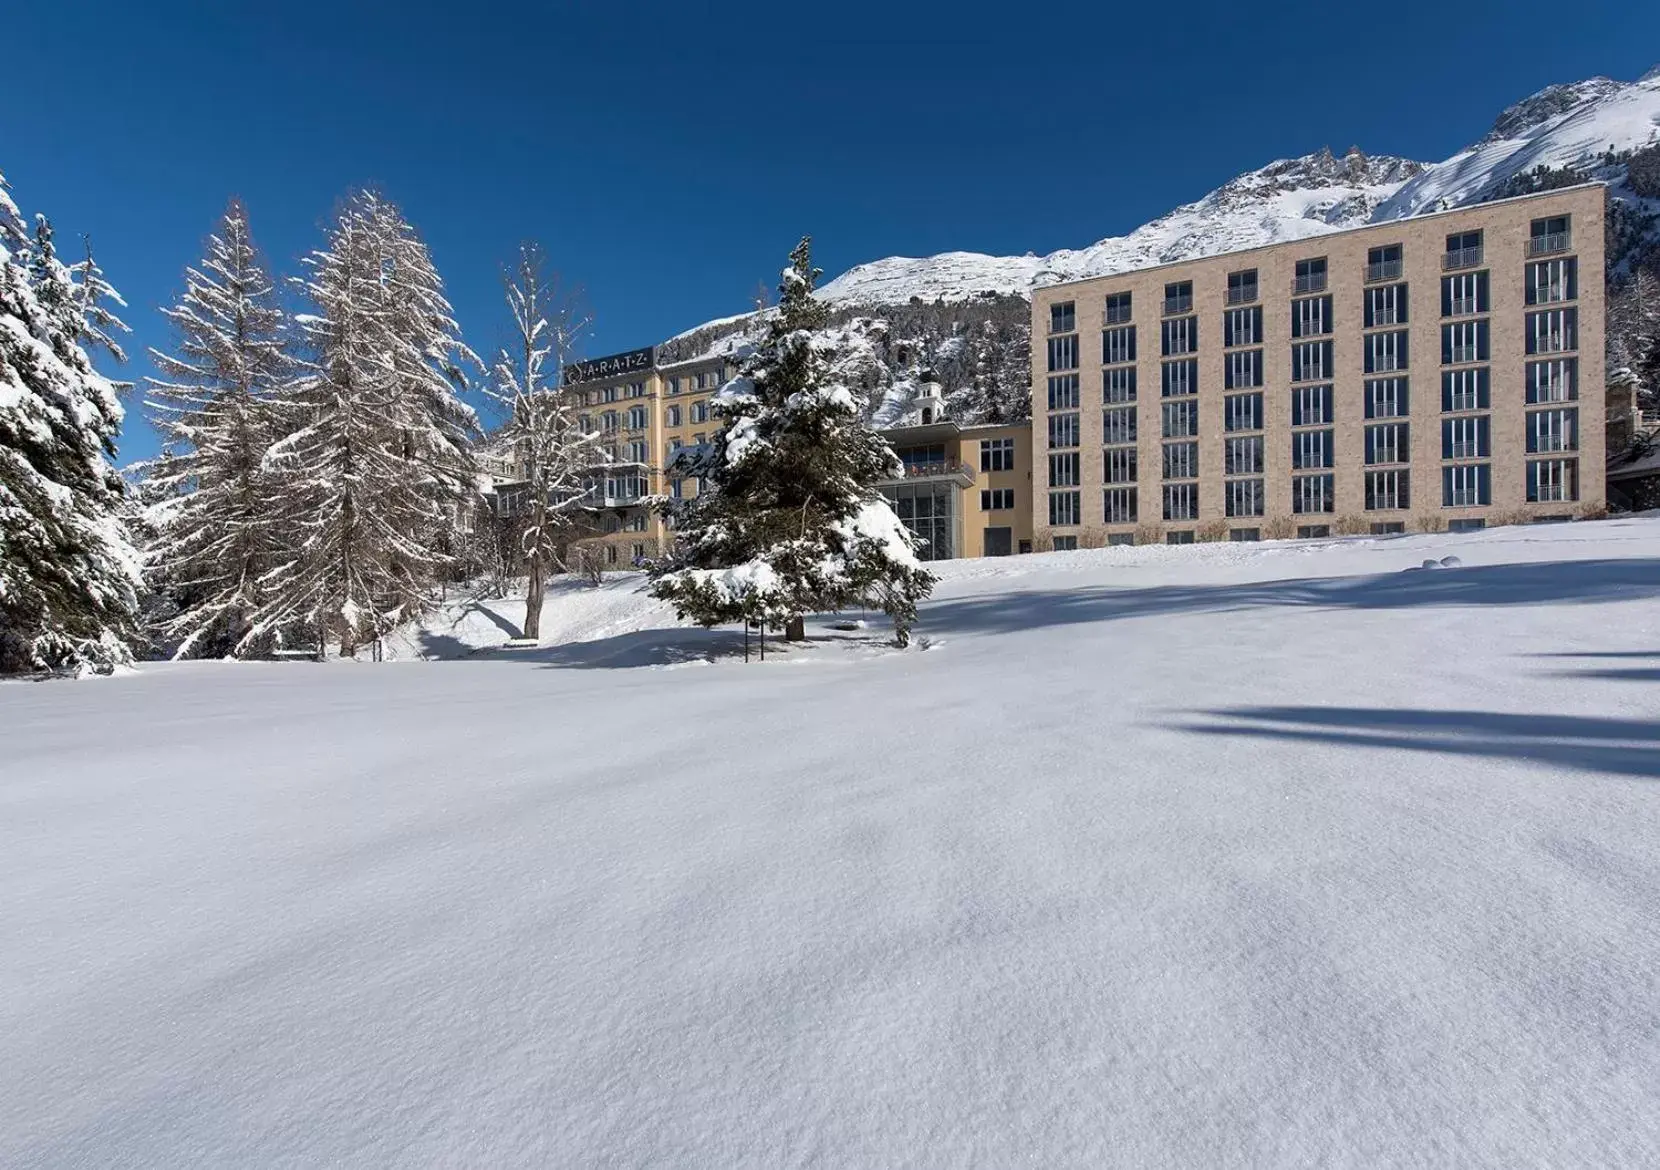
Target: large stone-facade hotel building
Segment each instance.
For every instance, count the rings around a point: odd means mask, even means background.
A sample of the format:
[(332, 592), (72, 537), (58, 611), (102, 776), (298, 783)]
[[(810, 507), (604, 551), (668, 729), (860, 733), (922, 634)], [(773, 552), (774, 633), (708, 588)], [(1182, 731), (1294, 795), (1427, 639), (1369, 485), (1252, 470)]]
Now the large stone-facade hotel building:
[(1038, 548), (1090, 547), (1113, 543), (1263, 538), (1468, 527), (1584, 514), (1605, 503), (1604, 318), (1604, 190), (1585, 185), (1036, 290), (1033, 299), (1032, 531)]

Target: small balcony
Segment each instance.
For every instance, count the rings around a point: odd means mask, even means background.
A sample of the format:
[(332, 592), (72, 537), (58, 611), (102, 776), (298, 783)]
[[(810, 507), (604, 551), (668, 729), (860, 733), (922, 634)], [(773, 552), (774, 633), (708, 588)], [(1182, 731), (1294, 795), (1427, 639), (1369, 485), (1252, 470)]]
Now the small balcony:
[(1231, 305), (1241, 305), (1255, 303), (1258, 299), (1259, 292), (1257, 284), (1247, 284), (1249, 285), (1229, 287), (1226, 291), (1226, 304)]
[(1474, 246), (1447, 251), (1442, 256), (1442, 267), (1444, 271), (1454, 271), (1478, 267), (1483, 263), (1484, 251), (1483, 246)]
[(1292, 294), (1316, 293), (1325, 291), (1327, 287), (1327, 276), (1325, 272), (1307, 274), (1294, 277), (1292, 284)]
[(1473, 345), (1453, 346), (1447, 348), (1444, 364), (1464, 364), (1473, 363), (1481, 360), (1478, 347)]
[(971, 487), (975, 480), (975, 471), (969, 465), (958, 460), (947, 459), (927, 462), (906, 462), (899, 477), (877, 481), (883, 484), (937, 480), (946, 480), (961, 488)]
[(1403, 261), (1397, 259), (1368, 264), (1365, 273), (1365, 282), (1369, 284), (1397, 280), (1403, 275)]
[(1475, 315), (1483, 311), (1479, 305), (1478, 299), (1474, 297), (1465, 297), (1449, 299), (1446, 316), (1455, 317)]
[(1531, 258), (1567, 252), (1571, 246), (1570, 234), (1566, 232), (1553, 232), (1530, 237), (1526, 246), (1526, 255)]
[(1191, 295), (1168, 297), (1163, 300), (1163, 316), (1171, 316), (1185, 314), (1191, 312), (1193, 305), (1193, 299)]
[(1109, 306), (1104, 313), (1104, 322), (1108, 325), (1128, 324), (1132, 321), (1133, 313), (1130, 307)]

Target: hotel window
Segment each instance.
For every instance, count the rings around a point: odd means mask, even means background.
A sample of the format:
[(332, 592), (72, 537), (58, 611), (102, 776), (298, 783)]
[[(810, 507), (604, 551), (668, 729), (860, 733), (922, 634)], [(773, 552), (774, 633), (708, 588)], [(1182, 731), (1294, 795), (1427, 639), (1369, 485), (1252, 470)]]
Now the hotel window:
[(1189, 437), (1198, 435), (1198, 403), (1194, 401), (1165, 402), (1162, 407), (1162, 437), (1167, 438)]
[(1075, 370), (1079, 368), (1078, 348), (1078, 339), (1075, 335), (1048, 338), (1047, 349), (1048, 370), (1052, 372)]
[(1051, 526), (1060, 527), (1075, 526), (1080, 523), (1080, 510), (1081, 493), (1076, 491), (1049, 492), (1049, 522)]
[(1527, 313), (1526, 334), (1526, 353), (1531, 354), (1554, 353), (1577, 349), (1577, 311), (1574, 307)]
[(1329, 513), (1334, 511), (1334, 476), (1329, 474), (1294, 476), (1292, 480), (1292, 509), (1295, 514)]
[(1408, 324), (1408, 286), (1403, 283), (1365, 289), (1364, 300), (1364, 328), (1370, 328)]
[(1441, 283), (1442, 317), (1466, 316), (1490, 312), (1489, 275), (1485, 270), (1442, 277)]
[(1526, 402), (1531, 404), (1572, 401), (1577, 399), (1577, 358), (1561, 358), (1552, 360), (1527, 363), (1526, 371), (1527, 385)]
[(1049, 333), (1054, 334), (1063, 334), (1076, 332), (1076, 323), (1075, 302), (1070, 302), (1055, 303), (1050, 306), (1050, 322)]
[(1324, 291), (1327, 283), (1327, 260), (1323, 257), (1296, 261), (1293, 288), (1293, 293), (1307, 293)]
[(671, 491), (671, 497), (675, 499), (684, 499), (684, 478), (672, 478), (670, 483)]
[(1291, 304), (1292, 338), (1297, 339), (1324, 335), (1333, 332), (1333, 302), (1330, 296), (1295, 300)]
[(1103, 442), (1108, 445), (1117, 444), (1128, 444), (1137, 442), (1137, 410), (1133, 407), (1105, 410), (1103, 414)]
[(1410, 507), (1409, 472), (1405, 470), (1369, 471), (1365, 476), (1365, 511), (1387, 510), (1403, 510)]
[(1263, 311), (1260, 305), (1228, 310), (1224, 312), (1224, 346), (1228, 348), (1260, 344), (1263, 340)]
[(1162, 363), (1162, 393), (1164, 397), (1174, 397), (1198, 394), (1198, 364), (1196, 360), (1186, 360)]
[(1365, 463), (1371, 465), (1410, 462), (1409, 427), (1408, 423), (1391, 423), (1365, 427)]
[(677, 437), (670, 437), (668, 441), (668, 448), (671, 455), (676, 452), (680, 451), (684, 445), (683, 440)]
[(1162, 489), (1163, 503), (1163, 518), (1168, 521), (1193, 520), (1198, 518), (1198, 484), (1165, 484)]
[(1399, 279), (1403, 270), (1403, 245), (1393, 244), (1369, 249), (1365, 278), (1367, 283), (1372, 283)]
[(1570, 230), (1570, 216), (1558, 216), (1532, 220), (1530, 227), (1530, 235), (1526, 250), (1528, 256), (1538, 256), (1567, 251), (1571, 245)]
[(1292, 391), (1292, 426), (1302, 426), (1328, 424), (1333, 419), (1332, 404), (1333, 393), (1331, 385), (1298, 388)]
[(646, 463), (648, 458), (648, 444), (644, 441), (630, 441), (625, 448), (625, 461), (633, 463)]
[(1264, 515), (1264, 481), (1258, 478), (1227, 481), (1224, 486), (1225, 514), (1229, 517), (1252, 517)]
[(610, 386), (603, 389), (602, 394), (603, 401), (606, 403), (612, 403), (618, 401), (619, 391), (619, 387), (615, 386)]
[(1576, 408), (1534, 411), (1527, 416), (1527, 453), (1544, 453), (1574, 451), (1578, 449), (1578, 412)]
[(1191, 281), (1169, 283), (1165, 285), (1163, 307), (1163, 314), (1167, 316), (1186, 313), (1192, 310), (1193, 301)]
[(1241, 389), (1263, 386), (1263, 351), (1259, 349), (1230, 352), (1225, 355), (1224, 372), (1226, 389)]
[(628, 397), (633, 398), (637, 398), (644, 397), (646, 393), (646, 387), (644, 382), (636, 382), (628, 384)]
[(1409, 352), (1408, 330), (1399, 330), (1369, 334), (1364, 337), (1364, 373), (1388, 372), (1407, 368)]
[(1226, 303), (1231, 305), (1248, 304), (1258, 299), (1258, 273), (1256, 268), (1229, 273), (1227, 279)]
[(643, 406), (636, 406), (629, 409), (627, 413), (627, 428), (633, 430), (644, 429), (647, 425), (647, 412)]
[[(1195, 543), (1195, 533), (1191, 530), (1181, 530), (1166, 532), (1165, 544), (1170, 545), (1186, 545)], [(1197, 517), (1186, 517), (1191, 519)]]
[(1103, 492), (1104, 506), (1104, 524), (1128, 524), (1137, 522), (1137, 489), (1133, 487), (1108, 488)]
[(981, 503), (982, 511), (1010, 510), (1015, 507), (1015, 491), (1011, 488), (995, 489), (981, 490)]
[(672, 405), (666, 408), (666, 425), (672, 427), (677, 427), (681, 425), (682, 421), (682, 412), (680, 406), (676, 405)]
[(1048, 419), (1048, 447), (1053, 448), (1063, 448), (1079, 446), (1080, 422), (1080, 415), (1076, 413), (1050, 415)]
[(1297, 539), (1315, 539), (1326, 538), (1330, 536), (1330, 525), (1305, 525), (1297, 527)]
[(1542, 502), (1573, 501), (1578, 499), (1578, 459), (1530, 460), (1527, 464), (1527, 498), (1529, 502)]
[(1442, 375), (1442, 411), (1447, 412), (1482, 410), (1490, 408), (1490, 372), (1487, 366), (1469, 369), (1444, 371)]
[(1136, 483), (1138, 477), (1138, 453), (1136, 447), (1107, 449), (1103, 454), (1104, 482), (1111, 484)]
[(1189, 479), (1198, 477), (1198, 448), (1196, 443), (1167, 443), (1163, 445), (1162, 460), (1162, 478), (1167, 479)]
[(706, 443), (706, 433), (695, 433), (692, 440), (694, 445), (701, 446)]
[(1077, 409), (1080, 405), (1080, 382), (1077, 374), (1048, 377), (1047, 383), (1047, 401), (1049, 411)]
[(1292, 434), (1292, 467), (1297, 470), (1327, 468), (1334, 466), (1334, 432), (1329, 429), (1296, 432)]
[(1194, 316), (1167, 319), (1161, 323), (1161, 333), (1162, 355), (1167, 356), (1176, 356), (1196, 352), (1198, 345), (1198, 318)]
[(1136, 366), (1126, 366), (1105, 370), (1103, 374), (1103, 402), (1107, 404), (1131, 403), (1136, 401), (1137, 389)]
[[(607, 563), (615, 565), (618, 561), (619, 555), (617, 545), (613, 543), (605, 546)], [(607, 531), (615, 531), (619, 529), (612, 527), (612, 518), (608, 518), (607, 527)]]
[(1489, 323), (1485, 318), (1445, 325), (1441, 327), (1442, 364), (1448, 365), (1484, 362), (1490, 360)]
[(699, 400), (691, 404), (689, 410), (690, 422), (695, 424), (707, 422), (709, 418), (709, 407), (708, 400)]
[(1443, 507), (1487, 506), (1491, 501), (1490, 465), (1483, 463), (1443, 467)]
[(1104, 321), (1109, 325), (1127, 323), (1132, 319), (1132, 294), (1127, 292), (1109, 294), (1105, 299)]
[(1234, 528), (1229, 530), (1229, 541), (1234, 542), (1256, 542), (1261, 540), (1261, 529), (1256, 527), (1248, 528)]
[(1443, 268), (1448, 271), (1478, 267), (1483, 261), (1483, 233), (1479, 230), (1449, 234), (1446, 238), (1446, 251), (1443, 257)]
[(1224, 398), (1224, 422), (1226, 431), (1259, 430), (1263, 428), (1263, 394), (1249, 394), (1231, 395)]
[(608, 432), (618, 430), (618, 415), (616, 411), (605, 411), (601, 417), (601, 425), (603, 430)]
[(1292, 349), (1292, 381), (1297, 382), (1322, 380), (1333, 376), (1333, 343), (1327, 340), (1293, 344)]
[(1079, 548), (1077, 535), (1057, 535), (1052, 538), (1051, 545), (1051, 551), (1059, 552), (1068, 551), (1075, 551)]
[(1409, 387), (1407, 377), (1396, 377), (1368, 380), (1365, 384), (1365, 418), (1381, 418), (1404, 417), (1409, 413)]
[(719, 385), (721, 373), (717, 370), (703, 372), (698, 375), (697, 384), (699, 389), (715, 389)]
[(1108, 533), (1106, 540), (1106, 547), (1133, 546), (1136, 542), (1135, 533)]
[(679, 376), (671, 376), (666, 379), (665, 386), (665, 393), (668, 395), (678, 395), (681, 390), (681, 381)]
[(594, 425), (592, 416), (584, 414), (579, 417), (579, 429), (586, 434), (591, 434), (594, 430)]
[(1015, 441), (1012, 437), (980, 441), (980, 470), (985, 472), (1014, 470), (1015, 462)]
[(1261, 435), (1224, 440), (1224, 470), (1226, 475), (1261, 475), (1264, 470), (1264, 450), (1265, 440)]
[(1577, 258), (1568, 257), (1529, 264), (1526, 270), (1526, 303), (1531, 306), (1577, 299)]
[(1103, 363), (1109, 365), (1136, 361), (1136, 328), (1132, 325), (1107, 329), (1102, 332)]
[(1478, 415), (1444, 420), (1442, 424), (1443, 447), (1442, 458), (1447, 459), (1477, 459), (1490, 457), (1490, 416)]

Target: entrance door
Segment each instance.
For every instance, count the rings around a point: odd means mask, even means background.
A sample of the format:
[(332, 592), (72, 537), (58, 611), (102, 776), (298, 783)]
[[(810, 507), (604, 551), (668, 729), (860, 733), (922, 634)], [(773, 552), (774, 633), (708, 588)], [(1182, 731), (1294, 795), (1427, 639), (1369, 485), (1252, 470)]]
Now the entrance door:
[(987, 527), (984, 531), (984, 556), (1008, 556), (1012, 554), (1012, 527)]

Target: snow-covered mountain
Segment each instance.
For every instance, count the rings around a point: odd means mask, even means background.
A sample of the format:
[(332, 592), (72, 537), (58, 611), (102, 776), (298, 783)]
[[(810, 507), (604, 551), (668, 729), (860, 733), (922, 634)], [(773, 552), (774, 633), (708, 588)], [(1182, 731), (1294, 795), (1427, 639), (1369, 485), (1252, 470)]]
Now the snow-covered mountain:
[(987, 293), (1024, 295), (1035, 286), (1318, 235), (1330, 231), (1474, 203), (1492, 196), (1517, 176), (1540, 167), (1592, 172), (1609, 154), (1644, 148), (1660, 134), (1660, 72), (1658, 68), (1634, 83), (1599, 77), (1571, 84), (1550, 86), (1506, 109), (1483, 139), (1441, 163), (1429, 164), (1352, 150), (1340, 158), (1325, 149), (1301, 158), (1278, 161), (1234, 179), (1214, 191), (1124, 235), (1043, 256), (995, 256), (957, 251), (924, 258), (892, 257), (857, 266), (823, 286), (823, 295), (831, 301), (870, 306), (903, 304), (915, 297), (927, 301), (963, 301)]

